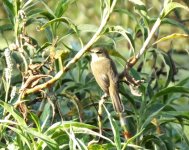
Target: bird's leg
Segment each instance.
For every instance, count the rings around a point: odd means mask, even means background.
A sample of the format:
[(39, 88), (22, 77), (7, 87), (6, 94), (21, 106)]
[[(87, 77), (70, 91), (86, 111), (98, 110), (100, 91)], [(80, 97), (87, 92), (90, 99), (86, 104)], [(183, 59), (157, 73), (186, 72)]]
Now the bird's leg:
[(101, 101), (103, 98), (105, 102), (105, 98), (106, 100), (108, 98), (108, 94), (106, 92), (103, 96), (102, 94)]

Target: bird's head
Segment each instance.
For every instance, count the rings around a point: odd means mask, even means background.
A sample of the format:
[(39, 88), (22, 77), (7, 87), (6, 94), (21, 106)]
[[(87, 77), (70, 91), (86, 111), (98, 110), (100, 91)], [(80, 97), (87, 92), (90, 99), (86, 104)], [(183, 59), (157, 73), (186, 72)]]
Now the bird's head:
[(108, 58), (109, 57), (107, 51), (102, 47), (96, 47), (90, 50), (92, 58), (92, 61), (94, 61), (98, 60), (102, 58)]

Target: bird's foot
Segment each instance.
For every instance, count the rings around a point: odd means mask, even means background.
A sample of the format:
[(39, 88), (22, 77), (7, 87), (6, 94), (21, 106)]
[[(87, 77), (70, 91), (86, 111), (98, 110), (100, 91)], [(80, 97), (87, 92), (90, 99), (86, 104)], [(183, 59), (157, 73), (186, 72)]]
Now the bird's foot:
[(107, 99), (108, 98), (108, 94), (106, 93), (100, 98), (103, 99)]

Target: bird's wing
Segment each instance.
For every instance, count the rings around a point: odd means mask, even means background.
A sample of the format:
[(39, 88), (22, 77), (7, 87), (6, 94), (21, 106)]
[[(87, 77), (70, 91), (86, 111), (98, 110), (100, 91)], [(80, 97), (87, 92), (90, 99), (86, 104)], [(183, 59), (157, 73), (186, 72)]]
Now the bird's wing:
[(118, 80), (118, 74), (117, 69), (114, 62), (111, 60), (110, 61), (111, 66), (110, 64), (111, 69), (109, 69), (110, 73), (109, 75), (110, 81), (114, 83), (115, 84), (117, 84)]
[(107, 74), (106, 73), (108, 72), (103, 70), (107, 68), (101, 64), (97, 64), (101, 62), (92, 62), (91, 65), (92, 72), (96, 80), (96, 81), (100, 87), (105, 93), (109, 95), (109, 89), (108, 91), (109, 85), (109, 78)]

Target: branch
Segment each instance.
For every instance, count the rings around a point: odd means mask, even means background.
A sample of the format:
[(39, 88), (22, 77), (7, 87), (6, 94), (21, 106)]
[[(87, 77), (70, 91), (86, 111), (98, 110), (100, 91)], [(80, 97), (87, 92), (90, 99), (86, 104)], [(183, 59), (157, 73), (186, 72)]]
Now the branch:
[(126, 65), (126, 69), (128, 69), (132, 68), (143, 54), (147, 49), (148, 44), (149, 46), (150, 41), (152, 38), (155, 32), (158, 28), (161, 22), (160, 16), (156, 21), (151, 30), (149, 34), (142, 47), (137, 55), (133, 57), (128, 60), (128, 64)]
[[(26, 89), (24, 95), (23, 94), (23, 98), (25, 94), (28, 94), (36, 92), (44, 88), (48, 87), (57, 81), (63, 74), (69, 70), (71, 66), (75, 64), (84, 54), (84, 53), (88, 51), (91, 46), (100, 38), (100, 34), (101, 34), (103, 30), (106, 25), (111, 14), (112, 13), (117, 1), (118, 0), (113, 0), (113, 1), (109, 10), (110, 11), (104, 11), (103, 17), (100, 25), (97, 31), (93, 36), (89, 42), (72, 58), (63, 69), (58, 72), (53, 78), (46, 82), (42, 84), (38, 85), (33, 88), (29, 89)], [(106, 10), (106, 8), (104, 9)]]
[(143, 54), (147, 49), (148, 44), (149, 46), (150, 41), (152, 38), (155, 32), (158, 28), (161, 22), (161, 18), (159, 17), (156, 21), (151, 30), (149, 34), (142, 47), (139, 51), (139, 53), (135, 56), (132, 57), (128, 60), (124, 69), (119, 75), (119, 80), (123, 80), (130, 85), (139, 86), (142, 82), (143, 84), (144, 80), (136, 80), (131, 76), (129, 75), (129, 71), (137, 62)]

